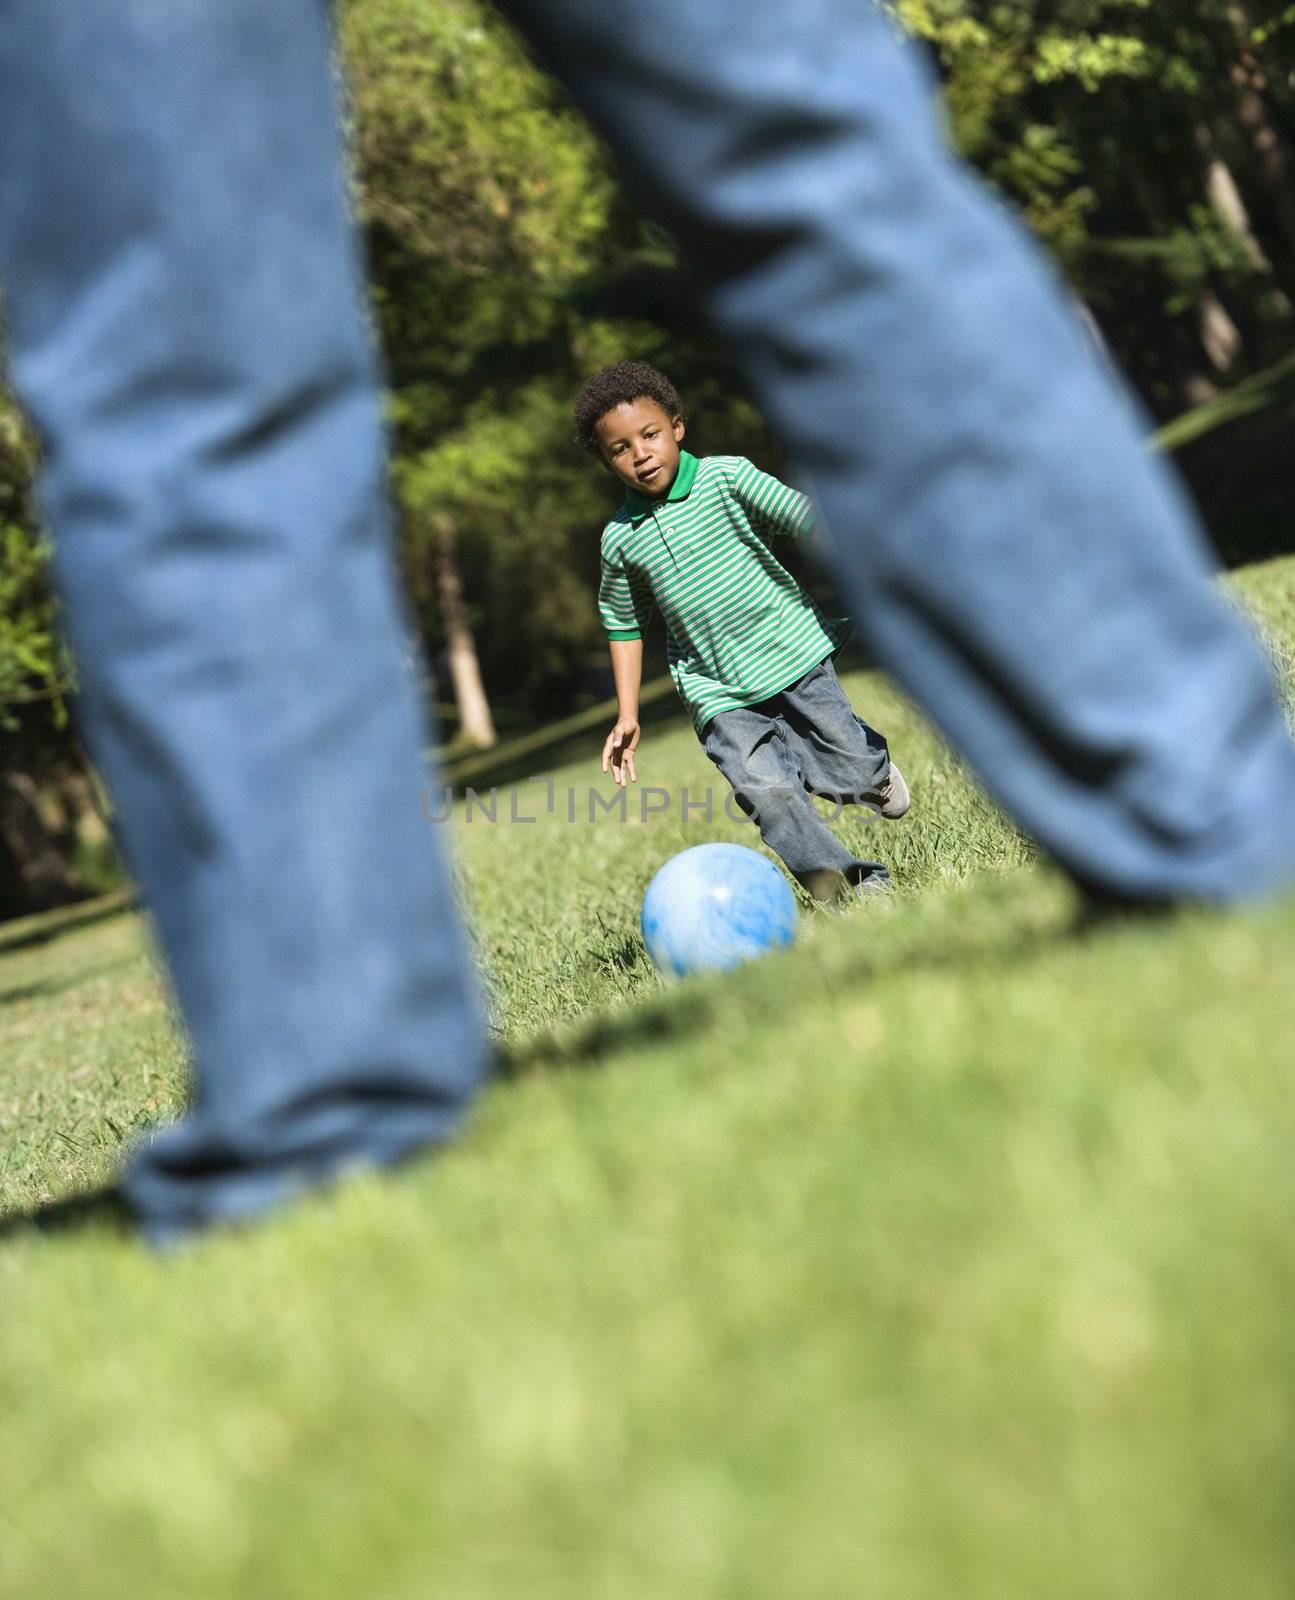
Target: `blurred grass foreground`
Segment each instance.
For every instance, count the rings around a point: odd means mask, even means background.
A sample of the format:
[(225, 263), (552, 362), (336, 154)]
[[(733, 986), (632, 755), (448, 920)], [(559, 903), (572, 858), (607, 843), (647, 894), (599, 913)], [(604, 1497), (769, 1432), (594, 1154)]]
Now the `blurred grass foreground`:
[[(646, 964), (635, 926), (642, 887), (668, 853), (706, 837), (752, 839), (747, 827), (668, 814), (567, 822), (563, 806), (525, 826), (458, 810), (454, 837), (504, 1069), (458, 1146), (384, 1180), (362, 1179), (251, 1231), (157, 1258), (95, 1213), (54, 1231), (49, 1202), (110, 1179), (126, 1139), (182, 1103), (185, 1057), (137, 915), (117, 902), (9, 925), (0, 946), (0, 1593), (8, 1600), (194, 1596), (209, 1600), (524, 1600), (1112, 1600), (1287, 1600), (1295, 1587), (1295, 1094), (1295, 904), (1094, 925), (910, 709), (877, 677), (856, 675), (850, 693), (905, 749), (916, 801), (908, 822), (865, 830), (903, 887), (890, 901), (807, 917), (796, 948), (734, 977), (665, 989)], [(1233, 589), (1260, 621), (1289, 686), (1295, 657), (1295, 559), (1241, 571)], [(709, 778), (689, 729), (663, 706), (644, 737), (644, 780), (674, 789)], [(589, 785), (588, 759), (551, 775), (559, 793)]]

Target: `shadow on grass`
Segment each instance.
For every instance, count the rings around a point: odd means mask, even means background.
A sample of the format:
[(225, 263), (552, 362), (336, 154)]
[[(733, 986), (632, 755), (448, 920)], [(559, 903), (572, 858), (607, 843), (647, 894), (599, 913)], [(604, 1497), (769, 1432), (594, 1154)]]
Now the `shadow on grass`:
[(115, 1186), (107, 1186), (0, 1216), (0, 1243), (34, 1233), (45, 1236), (72, 1235), (88, 1232), (125, 1234), (134, 1230), (133, 1218), (119, 1189)]
[[(469, 787), (484, 794), (491, 787), (523, 782), (583, 759), (595, 764), (605, 738), (617, 718), (616, 700), (608, 699), (568, 717), (502, 743), (488, 751), (441, 757), (439, 769), (440, 781), (459, 796)], [(680, 707), (674, 683), (667, 675), (644, 684), (640, 693), (640, 714), (644, 726), (655, 738), (688, 720)]]
[(97, 924), (137, 908), (139, 901), (138, 892), (132, 888), (126, 888), (86, 901), (0, 925), (0, 956), (50, 943), (66, 933)]
[[(1059, 875), (1043, 883), (1040, 893), (1022, 897), (1019, 873), (981, 876), (932, 903), (916, 902), (918, 916), (889, 927), (892, 908), (883, 902), (869, 918), (850, 917), (845, 926), (869, 936), (821, 947), (813, 964), (800, 963), (790, 1003), (800, 1006), (832, 1001), (854, 989), (910, 973), (960, 970), (971, 984), (1008, 966), (1021, 966), (1120, 927), (1137, 927), (1173, 914), (1168, 908), (1131, 907), (1080, 899)], [(749, 968), (674, 985), (617, 1013), (606, 1013), (500, 1050), (496, 1060), (496, 1078), (507, 1084), (543, 1070), (594, 1069), (622, 1051), (668, 1046), (701, 1034), (721, 1032), (737, 1007), (754, 1019), (785, 1016), (789, 1002), (788, 986), (770, 979), (769, 969)], [(0, 1216), (0, 1244), (26, 1235), (133, 1234), (137, 1227), (119, 1188), (110, 1186)], [(604, 957), (608, 964), (628, 968), (646, 958), (637, 940), (626, 937), (615, 940)]]
[[(1148, 920), (1132, 908), (1080, 900), (1058, 880), (1042, 903), (1020, 904), (1012, 890), (1004, 884), (981, 878), (968, 885), (949, 903), (967, 909), (966, 895), (978, 897), (973, 913), (936, 928), (931, 938), (925, 919), (904, 928), (902, 938), (887, 938), (888, 908), (878, 907), (875, 939), (852, 938), (847, 946), (825, 950), (823, 962), (797, 973), (794, 999), (797, 1005), (838, 996), (842, 991), (902, 974), (960, 969), (973, 981), (988, 970), (1026, 961), (1114, 926)], [(631, 1010), (568, 1025), (502, 1050), (496, 1072), (505, 1082), (538, 1070), (591, 1067), (622, 1050), (666, 1045), (719, 1027), (736, 1000), (750, 1016), (782, 1015), (789, 1001), (785, 986), (769, 981), (770, 973), (750, 970), (693, 979), (636, 1002)], [(861, 921), (852, 917), (846, 925), (854, 933)], [(981, 914), (980, 898), (988, 900), (988, 916)]]
[(21, 987), (7, 988), (0, 987), (0, 1007), (17, 1004), (27, 1000), (47, 998), (61, 994), (86, 982), (113, 972), (132, 964), (138, 959), (136, 952), (129, 952), (119, 957), (62, 975), (55, 979), (41, 980)]

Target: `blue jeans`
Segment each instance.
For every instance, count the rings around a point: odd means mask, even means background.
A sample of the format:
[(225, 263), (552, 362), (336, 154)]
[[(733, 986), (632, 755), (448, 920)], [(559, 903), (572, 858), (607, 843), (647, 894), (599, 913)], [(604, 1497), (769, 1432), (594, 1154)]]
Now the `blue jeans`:
[(833, 898), (843, 876), (855, 883), (886, 881), (889, 872), (882, 864), (854, 856), (836, 837), (809, 797), (818, 796), (842, 807), (877, 799), (891, 766), (885, 739), (854, 714), (829, 657), (794, 683), (763, 701), (717, 714), (704, 728), (701, 739), (705, 751), (732, 786), (740, 808), (757, 823), (764, 844), (778, 855), (798, 881), (820, 898)]
[[(6, 1), (0, 8), (0, 266), (7, 292), (13, 377), (45, 439), (44, 501), (57, 538), (56, 573), (81, 674), (81, 725), (116, 798), (124, 849), (151, 907), (192, 1045), (196, 1089), (188, 1117), (135, 1155), (126, 1188), (154, 1237), (254, 1212), (354, 1164), (393, 1161), (452, 1133), (482, 1074), (481, 1026), (441, 850), (420, 813), (419, 713), (408, 673), (386, 521), (377, 385), (345, 208), (322, 0)], [(1240, 898), (1275, 889), (1295, 876), (1295, 761), (1261, 654), (1211, 589), (1205, 548), (1173, 480), (1143, 449), (1139, 421), (1092, 361), (1051, 277), (1009, 219), (948, 158), (935, 135), (929, 79), (880, 14), (857, 0), (706, 0), (611, 8), (600, 0), (513, 0), (510, 11), (622, 153), (632, 177), (677, 232), (765, 407), (818, 498), (840, 582), (872, 647), (1019, 819), (1081, 881), (1134, 899)]]

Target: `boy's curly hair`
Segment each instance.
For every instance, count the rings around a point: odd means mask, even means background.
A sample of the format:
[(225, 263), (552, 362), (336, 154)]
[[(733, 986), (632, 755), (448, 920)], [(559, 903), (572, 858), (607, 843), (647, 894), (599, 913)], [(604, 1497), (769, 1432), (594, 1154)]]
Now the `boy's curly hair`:
[(597, 454), (598, 447), (594, 429), (600, 418), (618, 406), (642, 398), (657, 401), (671, 418), (683, 416), (683, 405), (678, 390), (663, 373), (645, 362), (622, 361), (603, 368), (591, 376), (581, 388), (574, 407), (574, 431), (577, 442), (590, 453)]

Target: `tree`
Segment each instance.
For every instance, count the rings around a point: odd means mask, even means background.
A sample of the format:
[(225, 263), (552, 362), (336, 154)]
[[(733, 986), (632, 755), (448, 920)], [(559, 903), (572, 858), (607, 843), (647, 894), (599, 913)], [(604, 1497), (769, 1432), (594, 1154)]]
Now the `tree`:
[[(1019, 208), (1094, 309), (1125, 366), (1156, 411), (1166, 414), (1267, 362), (1289, 347), (1295, 284), (1295, 240), (1283, 223), (1290, 75), (1278, 62), (1277, 34), (1265, 34), (1236, 0), (1014, 0), (898, 0), (899, 15), (934, 50), (947, 84), (952, 126), (962, 150)], [(1252, 130), (1246, 137), (1240, 95)]]
[(56, 599), (50, 582), (47, 545), (39, 532), (29, 491), (36, 457), (35, 441), (12, 402), (0, 391), (0, 918), (75, 899), (112, 879), (114, 867), (91, 776), (69, 725), (68, 701), (74, 687), (71, 666), (58, 640)]
[(607, 155), (583, 121), (491, 10), (470, 0), (353, 0), (341, 11), (359, 155), (360, 213), (366, 225), (378, 316), (388, 357), (406, 576), (430, 651), (447, 659), (463, 731), (481, 716), (483, 685), (521, 711), (550, 712), (576, 697), (605, 648), (596, 621), (597, 533), (614, 502), (600, 474), (570, 440), (570, 407), (582, 379), (596, 366), (634, 353), (705, 384), (696, 394), (725, 443), (740, 447), (763, 432), (735, 381), (730, 395), (718, 389), (730, 367), (703, 348), (696, 308), (683, 292), (671, 241), (641, 218), (617, 188)]
[[(490, 424), (492, 416), (516, 414), (515, 395), (548, 375), (552, 393), (573, 383), (580, 348), (567, 291), (591, 270), (604, 241), (614, 192), (608, 164), (596, 141), (491, 11), (468, 0), (351, 0), (341, 17), (357, 132), (361, 216), (367, 225), (377, 311), (388, 353), (397, 462), (395, 481), (405, 514), (404, 568), (431, 646), (445, 648), (462, 733), (470, 742), (489, 743), (494, 735), (471, 619), (482, 614), (481, 583), (507, 544), (513, 566), (535, 545), (515, 500), (490, 485), (510, 485), (525, 504), (525, 493)], [(506, 633), (515, 662), (553, 653), (553, 641), (526, 650), (525, 628), (511, 623)], [(510, 686), (532, 693), (549, 675), (522, 669)], [(513, 448), (533, 456), (534, 424), (523, 419)], [(546, 408), (545, 442), (552, 443), (552, 404)]]

